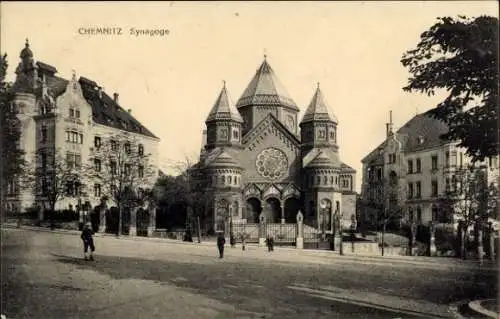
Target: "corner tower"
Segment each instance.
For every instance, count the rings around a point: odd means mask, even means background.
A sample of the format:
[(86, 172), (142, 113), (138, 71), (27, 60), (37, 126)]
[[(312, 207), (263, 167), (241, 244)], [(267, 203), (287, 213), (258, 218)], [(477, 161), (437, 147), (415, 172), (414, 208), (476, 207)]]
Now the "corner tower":
[(206, 138), (205, 150), (208, 151), (218, 147), (232, 147), (241, 148), (241, 140), (243, 119), (242, 118), (238, 111), (231, 102), (226, 87), (225, 80), (223, 87), (218, 97), (205, 122), (207, 135)]

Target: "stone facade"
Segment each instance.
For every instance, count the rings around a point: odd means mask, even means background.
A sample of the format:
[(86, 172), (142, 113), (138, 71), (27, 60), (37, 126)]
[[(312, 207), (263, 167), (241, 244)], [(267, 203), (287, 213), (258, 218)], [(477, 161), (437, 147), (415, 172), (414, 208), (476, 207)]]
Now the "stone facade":
[(351, 215), (357, 215), (351, 197), (347, 206), (343, 204), (343, 198), (355, 195), (355, 170), (340, 161), (337, 133), (338, 121), (327, 105), (319, 85), (300, 123), (298, 117), (299, 109), (278, 79), (266, 58), (235, 105), (231, 102), (225, 84), (207, 118), (199, 164), (192, 168), (199, 178), (198, 183), (210, 196), (207, 205), (208, 213), (206, 226), (217, 231), (227, 231), (230, 222), (257, 223), (262, 213), (267, 223), (295, 223), (298, 210), (303, 212), (305, 224), (331, 232), (334, 214), (339, 214), (346, 221), (351, 222)]
[[(439, 209), (439, 200), (452, 185), (456, 169), (464, 168), (472, 162), (466, 154), (464, 149), (459, 147), (457, 142), (445, 142), (438, 137), (447, 132), (448, 128), (444, 123), (432, 117), (427, 113), (417, 115), (406, 123), (397, 131), (393, 132), (392, 116), (387, 126), (386, 140), (373, 150), (362, 160), (363, 169), (360, 216), (360, 222), (375, 225), (388, 199), (387, 193), (389, 180), (394, 180), (398, 186), (394, 197), (403, 210), (400, 222), (405, 223), (414, 223), (428, 225), (431, 220), (437, 224), (449, 224), (457, 221), (454, 216)], [(487, 183), (498, 183), (498, 158), (493, 158), (485, 162), (476, 164), (487, 170)]]
[[(110, 135), (125, 133), (142, 146), (146, 154), (151, 154), (150, 161), (151, 165), (156, 168), (150, 182), (152, 187), (157, 178), (158, 152), (159, 139), (133, 117), (130, 112), (125, 110), (119, 104), (117, 93), (112, 97), (108, 96), (97, 83), (83, 77), (77, 78), (75, 73), (69, 81), (56, 75), (57, 71), (53, 66), (35, 60), (27, 41), (20, 55), (21, 61), (16, 70), (16, 78), (13, 88), (16, 94), (12, 105), (17, 108), (22, 127), (20, 142), (20, 148), (24, 150), (27, 162), (38, 167), (43, 165), (41, 157), (36, 155), (42, 149), (58, 152), (65, 157), (73, 160), (83, 166), (89, 163), (91, 151), (99, 139), (104, 139)], [(6, 201), (7, 210), (20, 212), (34, 206), (43, 207), (47, 205), (45, 199), (33, 189), (19, 189), (17, 181), (10, 181)], [(93, 208), (100, 203), (101, 195), (96, 184), (90, 181), (84, 194), (77, 192), (71, 195), (66, 195), (56, 203), (56, 210), (75, 208), (78, 202), (89, 202)]]

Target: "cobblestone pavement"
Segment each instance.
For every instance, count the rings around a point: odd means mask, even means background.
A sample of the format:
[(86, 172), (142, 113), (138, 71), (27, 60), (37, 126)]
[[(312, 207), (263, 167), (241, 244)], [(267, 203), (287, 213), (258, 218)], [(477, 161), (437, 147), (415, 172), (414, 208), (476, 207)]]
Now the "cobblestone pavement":
[(109, 237), (96, 238), (96, 261), (83, 261), (80, 238), (70, 235), (5, 228), (2, 232), (2, 313), (9, 318), (434, 318), (449, 318), (448, 304), (474, 296), (487, 298), (496, 295), (498, 282), (495, 271), (481, 271), (476, 268), (464, 269), (422, 267), (396, 261), (365, 263), (353, 260), (294, 254), (278, 248), (274, 253), (268, 253), (263, 248), (251, 247), (245, 250), (226, 248), (225, 259), (218, 259), (215, 247), (126, 240)]

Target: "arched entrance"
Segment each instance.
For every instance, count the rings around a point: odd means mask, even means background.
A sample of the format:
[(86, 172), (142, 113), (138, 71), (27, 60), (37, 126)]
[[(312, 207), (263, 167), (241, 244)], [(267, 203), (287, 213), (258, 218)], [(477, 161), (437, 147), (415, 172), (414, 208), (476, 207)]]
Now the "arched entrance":
[(273, 197), (271, 197), (266, 200), (266, 206), (264, 210), (264, 213), (266, 218), (266, 222), (271, 223), (280, 223), (281, 221), (281, 204), (279, 200)]
[(147, 236), (147, 231), (149, 224), (149, 212), (142, 208), (137, 209), (136, 222), (137, 236)]
[(117, 207), (114, 206), (109, 208), (109, 209), (106, 213), (106, 233), (110, 233), (115, 234), (118, 232), (119, 216), (119, 211)]
[(215, 231), (218, 232), (225, 232), (226, 230), (226, 222), (229, 216), (229, 203), (226, 199), (222, 199), (217, 201), (216, 209), (215, 224)]
[(292, 197), (285, 200), (285, 222), (288, 223), (295, 223), (297, 214), (300, 209), (301, 205), (300, 200), (296, 198)]
[(246, 218), (248, 223), (258, 223), (259, 221), (259, 216), (262, 211), (262, 208), (260, 200), (254, 197), (250, 198), (248, 198), (246, 202), (247, 206), (246, 213), (245, 219)]
[(318, 222), (320, 226), (320, 228), (323, 233), (328, 232), (332, 230), (332, 201), (328, 199), (322, 199), (320, 202), (320, 207), (319, 218)]

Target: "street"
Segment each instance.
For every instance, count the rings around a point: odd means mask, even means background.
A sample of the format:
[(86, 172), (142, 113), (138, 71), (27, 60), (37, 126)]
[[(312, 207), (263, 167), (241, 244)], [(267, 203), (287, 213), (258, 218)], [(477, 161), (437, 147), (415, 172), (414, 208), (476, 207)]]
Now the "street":
[(2, 313), (8, 318), (450, 318), (449, 304), (460, 300), (494, 296), (497, 292), (497, 274), (493, 271), (480, 271), (476, 269), (451, 269), (444, 267), (423, 267), (401, 264), (396, 261), (364, 263), (342, 260), (343, 256), (304, 256), (277, 248), (270, 254), (263, 248), (253, 246), (244, 251), (239, 248), (226, 248), (224, 260), (218, 258), (216, 247), (121, 239), (110, 237), (96, 237), (96, 261), (84, 261), (80, 237), (74, 235), (31, 231), (20, 229), (2, 229)]

